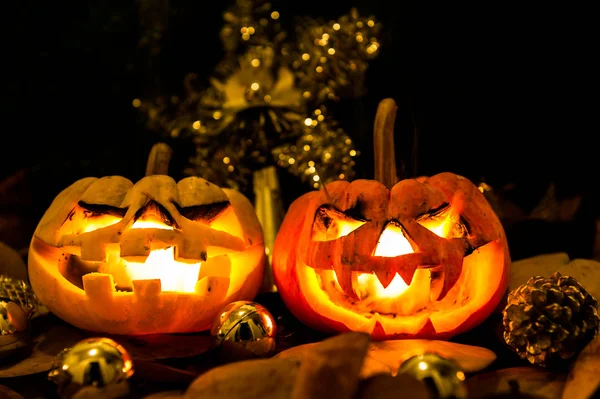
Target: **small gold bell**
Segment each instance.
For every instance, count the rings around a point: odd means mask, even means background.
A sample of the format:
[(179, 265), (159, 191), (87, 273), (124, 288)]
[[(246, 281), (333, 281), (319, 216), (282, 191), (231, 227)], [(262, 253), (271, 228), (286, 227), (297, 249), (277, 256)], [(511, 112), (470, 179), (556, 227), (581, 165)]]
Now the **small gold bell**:
[(31, 342), (29, 332), (29, 316), (18, 303), (10, 299), (4, 298), (0, 298), (0, 360), (12, 358), (23, 352), (29, 347)]
[(57, 392), (61, 398), (70, 398), (76, 395), (85, 397), (86, 393), (99, 395), (106, 398), (119, 398), (125, 396), (129, 393), (128, 379), (133, 375), (134, 369), (131, 357), (123, 347), (111, 339), (107, 338), (89, 338), (78, 342), (72, 347), (64, 350), (56, 356), (52, 369), (48, 375), (48, 379), (57, 385)]
[(270, 312), (264, 307), (257, 303), (246, 301), (237, 301), (231, 303), (224, 308), (215, 319), (212, 325), (211, 334), (214, 337), (216, 346), (221, 347), (224, 342), (252, 353), (258, 356), (268, 356), (274, 352), (276, 345), (277, 324), (274, 318)]
[(409, 358), (403, 362), (398, 373), (406, 373), (414, 377), (419, 380), (430, 388), (437, 398), (445, 398), (460, 399), (467, 398), (467, 392), (465, 382), (465, 375), (456, 362), (432, 353), (426, 353)]

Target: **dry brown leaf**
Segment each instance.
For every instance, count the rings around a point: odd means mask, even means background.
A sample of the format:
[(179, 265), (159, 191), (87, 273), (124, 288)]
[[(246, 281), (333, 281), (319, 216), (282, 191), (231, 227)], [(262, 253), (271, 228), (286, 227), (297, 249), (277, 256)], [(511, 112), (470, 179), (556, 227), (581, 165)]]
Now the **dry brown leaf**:
[(589, 259), (575, 259), (565, 265), (561, 266), (558, 270), (562, 275), (573, 277), (591, 294), (598, 300), (600, 300), (600, 262)]
[(361, 373), (361, 378), (367, 378), (376, 374), (387, 373), (396, 375), (401, 364), (410, 357), (427, 352), (435, 353), (442, 357), (456, 361), (463, 371), (469, 373), (482, 370), (489, 366), (496, 358), (495, 353), (488, 349), (481, 347), (438, 340), (422, 340), (413, 339), (409, 340), (397, 340), (373, 342), (370, 344)]
[(192, 382), (184, 394), (184, 398), (239, 399), (286, 399), (290, 397), (301, 362), (294, 359), (272, 359), (249, 360), (232, 363), (214, 368), (202, 375)]
[(385, 375), (376, 375), (370, 378), (361, 381), (360, 387), (356, 397), (358, 399), (396, 399), (401, 398), (424, 399), (433, 399), (434, 397), (426, 385), (422, 383), (413, 377), (407, 374), (401, 374), (397, 376)]
[(550, 371), (539, 368), (526, 366), (498, 370), (469, 377), (466, 382), (469, 395), (469, 399), (481, 399), (493, 397), (513, 397), (547, 399), (559, 399), (564, 388), (566, 375)]
[(25, 397), (9, 388), (3, 385), (0, 385), (0, 398), (5, 399), (25, 399)]
[(72, 347), (80, 340), (92, 337), (109, 337), (125, 347), (135, 361), (149, 361), (172, 358), (182, 358), (196, 356), (210, 348), (212, 339), (208, 333), (184, 335), (151, 335), (131, 337), (127, 336), (114, 336), (84, 331), (77, 328), (63, 321), (51, 314), (46, 314), (32, 319), (31, 324), (32, 350), (30, 355), (16, 363), (0, 365), (0, 378), (7, 377), (14, 377), (38, 373), (50, 370), (55, 357), (63, 349)]
[(511, 276), (508, 289), (512, 290), (527, 282), (529, 278), (537, 275), (549, 278), (554, 272), (559, 272), (563, 275), (570, 276), (579, 281), (595, 298), (600, 300), (600, 262), (590, 259), (576, 259), (570, 260), (566, 253), (557, 253), (553, 254), (546, 254), (520, 260), (512, 263), (511, 270)]
[(72, 346), (80, 340), (86, 338), (85, 333), (80, 330), (61, 321), (52, 315), (32, 319), (31, 326), (32, 349), (30, 355), (15, 363), (0, 365), (0, 378), (16, 377), (48, 371), (51, 367), (56, 355), (64, 349)]
[(308, 399), (313, 398), (344, 399), (351, 398), (357, 390), (359, 381), (359, 375), (370, 341), (370, 335), (363, 333), (346, 333), (323, 341), (315, 345), (306, 354), (301, 356), (302, 360), (292, 395), (292, 399)]
[(16, 250), (10, 247), (4, 243), (0, 241), (0, 275), (4, 275), (15, 279), (22, 280), (28, 283), (29, 281), (27, 267), (23, 259)]
[(598, 336), (587, 345), (578, 355), (569, 372), (562, 396), (563, 399), (583, 399), (592, 398), (594, 394), (600, 386), (600, 375), (597, 370), (600, 370), (600, 336)]
[(197, 334), (150, 335), (134, 336), (108, 336), (125, 347), (131, 355), (134, 360), (156, 360), (174, 358), (185, 358), (199, 355), (207, 351), (212, 346), (213, 338), (207, 333), (201, 333)]
[(550, 277), (555, 272), (565, 265), (569, 264), (570, 259), (567, 253), (560, 252), (562, 253), (544, 254), (512, 262), (510, 279), (509, 284), (509, 290), (513, 290), (519, 286), (526, 283), (531, 277), (536, 276)]
[(151, 394), (143, 397), (143, 399), (180, 399), (184, 396), (182, 391), (166, 391), (164, 392), (160, 392)]

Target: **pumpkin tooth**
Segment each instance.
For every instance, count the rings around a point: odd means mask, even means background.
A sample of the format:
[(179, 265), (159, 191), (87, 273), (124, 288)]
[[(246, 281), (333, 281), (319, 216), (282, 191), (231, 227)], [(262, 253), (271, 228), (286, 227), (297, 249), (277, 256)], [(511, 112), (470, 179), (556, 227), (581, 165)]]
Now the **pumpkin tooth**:
[(336, 276), (338, 282), (342, 291), (353, 299), (358, 300), (359, 298), (355, 292), (353, 286), (352, 282), (353, 278), (351, 269), (343, 266), (341, 262), (334, 262), (333, 266), (333, 270)]
[(146, 300), (159, 296), (162, 290), (162, 285), (160, 279), (147, 279), (143, 280), (132, 280), (133, 287), (133, 291), (135, 295)]
[(408, 286), (410, 286), (412, 282), (417, 267), (415, 266), (416, 267), (404, 268), (400, 268), (397, 272), (397, 273), (403, 280)]
[(394, 278), (396, 274), (390, 271), (375, 271), (374, 273), (384, 289), (388, 287)]
[(82, 277), (83, 286), (86, 296), (93, 300), (92, 303), (104, 303), (106, 304), (111, 302), (114, 290), (114, 282), (112, 274), (102, 273), (88, 273)]

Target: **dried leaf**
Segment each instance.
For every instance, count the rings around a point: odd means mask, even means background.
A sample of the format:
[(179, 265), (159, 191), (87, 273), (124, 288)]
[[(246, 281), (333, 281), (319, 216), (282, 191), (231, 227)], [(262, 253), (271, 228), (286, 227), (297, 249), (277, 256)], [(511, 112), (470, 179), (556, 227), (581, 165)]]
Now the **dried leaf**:
[(370, 341), (370, 335), (363, 333), (347, 333), (322, 341), (311, 348), (303, 357), (292, 397), (294, 399), (314, 398), (343, 399), (353, 397), (358, 387), (359, 375)]
[(565, 384), (566, 375), (539, 368), (538, 367), (517, 367), (498, 370), (469, 377), (466, 382), (469, 395), (469, 399), (480, 399), (505, 396), (506, 397), (537, 398), (542, 399), (557, 399), (561, 398), (561, 393)]
[(160, 392), (151, 394), (143, 397), (143, 399), (180, 399), (184, 396), (182, 391), (166, 391), (164, 392)]
[(9, 388), (3, 385), (0, 385), (0, 398), (7, 399), (25, 399), (25, 397)]
[(396, 375), (401, 364), (410, 357), (427, 352), (435, 353), (443, 357), (456, 361), (463, 371), (469, 373), (482, 370), (489, 366), (496, 358), (495, 353), (488, 349), (481, 347), (438, 340), (401, 340), (372, 342), (369, 347), (361, 373), (361, 378), (367, 378), (376, 374), (385, 373)]
[(15, 250), (2, 242), (0, 242), (0, 275), (4, 275), (15, 279), (22, 280), (29, 283), (27, 267), (21, 255)]
[(374, 398), (381, 399), (415, 398), (422, 399), (434, 399), (433, 395), (425, 385), (413, 377), (407, 374), (401, 374), (397, 376), (385, 375), (377, 375), (361, 381), (359, 390), (356, 399), (370, 399)]
[(133, 336), (108, 336), (125, 347), (129, 352), (134, 360), (155, 360), (175, 358), (185, 358), (199, 355), (207, 351), (211, 346), (213, 342), (213, 338), (207, 333), (200, 333), (196, 334), (174, 334), (170, 335), (164, 334)]
[(563, 275), (573, 277), (591, 294), (598, 300), (600, 300), (600, 262), (589, 259), (575, 259), (565, 265), (563, 265), (557, 270)]
[(572, 365), (568, 375), (562, 396), (563, 399), (583, 399), (592, 398), (594, 394), (600, 386), (600, 375), (598, 371), (600, 368), (600, 336), (593, 340), (581, 351)]
[(182, 335), (163, 335), (121, 336), (105, 335), (81, 330), (50, 314), (33, 318), (31, 322), (32, 350), (30, 355), (16, 363), (5, 365), (0, 365), (0, 378), (22, 376), (50, 370), (55, 357), (61, 350), (71, 347), (84, 338), (103, 336), (111, 338), (125, 347), (135, 361), (150, 361), (163, 359), (192, 357), (201, 354), (211, 347), (212, 339), (208, 333)]
[(52, 315), (47, 315), (49, 316), (32, 319), (31, 324), (31, 333), (32, 343), (31, 352), (29, 356), (15, 363), (0, 365), (0, 378), (16, 377), (48, 371), (51, 367), (54, 360), (57, 354), (64, 349), (72, 346), (81, 339), (86, 338), (86, 334), (80, 330), (63, 322)]
[(537, 276), (549, 277), (555, 272), (565, 265), (569, 264), (570, 259), (567, 253), (560, 252), (562, 253), (544, 254), (512, 262), (511, 269), (511, 274), (509, 284), (509, 290), (513, 290), (519, 286), (526, 283), (530, 277)]
[(271, 359), (248, 360), (237, 362), (214, 368), (197, 378), (188, 388), (184, 394), (184, 398), (239, 399), (279, 399), (290, 398), (301, 362), (293, 359)]
[(177, 386), (188, 386), (192, 381), (198, 377), (198, 373), (191, 372), (181, 368), (174, 367), (156, 362), (152, 361), (136, 360), (134, 364), (136, 378), (147, 381), (152, 381), (153, 383), (168, 384), (177, 384)]

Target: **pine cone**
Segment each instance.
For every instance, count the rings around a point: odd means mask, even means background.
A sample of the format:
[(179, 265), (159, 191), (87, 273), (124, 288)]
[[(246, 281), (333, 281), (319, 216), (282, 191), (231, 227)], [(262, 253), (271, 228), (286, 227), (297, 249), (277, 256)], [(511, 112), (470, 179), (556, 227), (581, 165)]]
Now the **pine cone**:
[(549, 278), (538, 276), (530, 278), (528, 282), (510, 292), (507, 305), (503, 312), (504, 338), (507, 344), (514, 348), (521, 358), (526, 358), (530, 363), (544, 366), (561, 359), (568, 359), (575, 355), (590, 341), (596, 336), (599, 327), (598, 304), (597, 300), (581, 286), (577, 280), (569, 276), (563, 276), (558, 271)]

